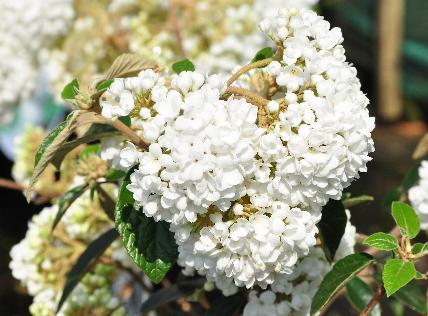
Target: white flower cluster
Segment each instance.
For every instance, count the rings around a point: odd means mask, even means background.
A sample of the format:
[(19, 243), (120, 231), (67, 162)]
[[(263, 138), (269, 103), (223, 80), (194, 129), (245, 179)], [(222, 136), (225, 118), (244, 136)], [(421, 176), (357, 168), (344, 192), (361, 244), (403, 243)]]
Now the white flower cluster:
[(288, 275), (279, 275), (270, 289), (259, 293), (255, 291), (250, 292), (248, 302), (244, 308), (243, 312), (243, 316), (278, 316), (283, 315), (304, 316), (308, 316), (312, 300), (325, 274), (330, 270), (330, 266), (323, 256), (321, 249), (317, 248), (313, 248), (308, 256), (299, 261), (293, 273)]
[[(296, 263), (315, 245), (316, 223), (320, 218), (320, 211), (329, 199), (340, 199), (343, 190), (361, 172), (365, 171), (369, 153), (373, 151), (372, 131), (374, 123), (367, 110), (368, 100), (361, 91), (355, 70), (346, 63), (342, 48), (340, 30), (330, 30), (328, 23), (310, 10), (282, 10), (270, 20), (262, 23), (264, 29), (278, 42), (284, 43), (283, 58), (270, 64), (265, 71), (277, 80), (278, 92), (267, 106), (268, 114), (264, 114), (254, 105), (234, 96), (223, 98), (223, 79), (216, 74), (206, 78), (198, 72), (185, 71), (168, 79), (150, 70), (144, 70), (136, 77), (115, 80), (101, 100), (102, 114), (109, 119), (130, 115), (131, 128), (150, 145), (147, 151), (142, 151), (130, 142), (119, 151), (116, 146), (124, 141), (112, 138), (102, 152), (104, 158), (126, 170), (137, 164), (130, 178), (131, 182), (127, 187), (146, 216), (169, 222), (179, 248), (179, 263), (188, 275), (194, 272), (205, 275), (227, 294), (235, 293), (238, 287), (252, 288), (255, 284), (265, 289), (281, 276), (293, 273)], [(343, 246), (343, 254), (354, 244), (350, 241)]]
[(299, 205), (304, 208), (310, 208), (315, 215), (329, 199), (339, 199), (343, 191), (359, 173), (366, 171), (366, 163), (372, 159), (367, 155), (375, 150), (371, 134), (374, 127), (374, 118), (369, 116), (367, 106), (369, 102), (361, 90), (360, 82), (356, 75), (356, 69), (347, 64), (343, 48), (340, 44), (343, 40), (340, 28), (330, 28), (330, 24), (314, 12), (306, 9), (283, 9), (261, 23), (261, 29), (283, 47), (283, 55), (280, 61), (274, 61), (266, 68), (266, 72), (274, 78), (280, 90), (278, 99), (269, 105), (269, 111), (278, 118), (270, 127), (272, 131), (266, 145), (285, 153), (276, 160), (276, 172), (271, 184), (271, 189), (281, 194), (290, 205)]
[[(24, 285), (30, 295), (35, 296), (30, 309), (31, 314), (37, 316), (50, 316), (55, 314), (56, 305), (62, 292), (62, 288), (67, 270), (75, 263), (76, 257), (84, 248), (76, 249), (76, 243), (85, 246), (101, 233), (113, 226), (105, 214), (91, 202), (89, 194), (84, 193), (67, 211), (62, 220), (63, 225), (59, 225), (51, 235), (51, 227), (58, 209), (57, 205), (45, 208), (30, 221), (25, 238), (19, 243), (13, 247), (10, 253), (12, 259), (10, 263), (12, 275)], [(93, 311), (100, 311), (99, 315), (124, 315), (121, 299), (113, 294), (112, 289), (113, 283), (121, 275), (110, 265), (98, 264), (79, 284), (69, 297), (58, 315), (75, 315), (77, 310), (86, 306)], [(114, 243), (111, 249), (104, 255), (120, 261), (124, 266), (130, 266), (130, 260), (124, 253), (123, 245)], [(69, 240), (75, 240), (74, 244), (69, 244)]]
[(51, 45), (56, 38), (65, 33), (74, 14), (73, 5), (73, 0), (47, 0), (43, 1), (21, 0), (1, 0), (0, 5), (0, 74), (4, 82), (0, 88), (0, 124), (8, 124), (13, 118), (13, 108), (21, 101), (31, 95), (35, 87), (39, 64), (41, 56), (41, 51)]
[(419, 218), (420, 222), (421, 229), (425, 230), (428, 234), (428, 161), (422, 161), (420, 166), (418, 170), (419, 176), (419, 183), (411, 188), (409, 189), (408, 196), (409, 200), (411, 204), (414, 208)]

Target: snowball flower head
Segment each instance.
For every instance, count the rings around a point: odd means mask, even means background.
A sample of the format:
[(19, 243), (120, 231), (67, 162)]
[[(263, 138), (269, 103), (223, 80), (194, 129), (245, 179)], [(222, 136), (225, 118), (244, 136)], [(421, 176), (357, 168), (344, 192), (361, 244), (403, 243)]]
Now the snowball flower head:
[(414, 208), (420, 220), (421, 228), (422, 229), (428, 232), (428, 161), (422, 161), (420, 166), (418, 170), (420, 180), (418, 184), (412, 187), (409, 191), (409, 200), (411, 204)]

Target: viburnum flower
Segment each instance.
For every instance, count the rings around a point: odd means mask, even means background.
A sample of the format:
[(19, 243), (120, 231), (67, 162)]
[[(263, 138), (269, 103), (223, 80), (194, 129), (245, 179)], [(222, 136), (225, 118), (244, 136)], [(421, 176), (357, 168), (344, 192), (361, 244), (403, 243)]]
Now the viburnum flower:
[(420, 178), (418, 184), (409, 189), (408, 197), (411, 204), (414, 208), (419, 218), (420, 222), (420, 228), (428, 232), (428, 161), (422, 161), (420, 166), (418, 170), (419, 178)]

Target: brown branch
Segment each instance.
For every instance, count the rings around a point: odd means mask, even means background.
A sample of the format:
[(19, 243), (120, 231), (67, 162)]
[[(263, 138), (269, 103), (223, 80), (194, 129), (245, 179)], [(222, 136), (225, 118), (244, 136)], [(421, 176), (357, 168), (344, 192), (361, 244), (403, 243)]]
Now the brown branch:
[(125, 135), (131, 142), (143, 149), (146, 150), (148, 149), (148, 144), (143, 141), (134, 131), (122, 122), (120, 120), (116, 119), (117, 120), (112, 120), (112, 125)]
[(234, 94), (239, 95), (245, 98), (248, 102), (258, 106), (259, 107), (266, 107), (269, 102), (270, 101), (262, 97), (257, 94), (246, 89), (234, 86), (231, 86), (226, 89), (225, 94), (226, 95), (230, 95)]
[(244, 66), (241, 68), (230, 77), (227, 82), (227, 86), (229, 86), (234, 82), (243, 74), (253, 69), (264, 67), (270, 64), (274, 59), (272, 58), (267, 58)]
[(380, 300), (384, 293), (384, 289), (382, 285), (380, 285), (377, 289), (373, 295), (371, 299), (360, 314), (360, 316), (368, 316), (371, 311)]
[(24, 189), (25, 188), (21, 185), (11, 180), (3, 178), (0, 178), (0, 187), (13, 190), (19, 191), (23, 191)]

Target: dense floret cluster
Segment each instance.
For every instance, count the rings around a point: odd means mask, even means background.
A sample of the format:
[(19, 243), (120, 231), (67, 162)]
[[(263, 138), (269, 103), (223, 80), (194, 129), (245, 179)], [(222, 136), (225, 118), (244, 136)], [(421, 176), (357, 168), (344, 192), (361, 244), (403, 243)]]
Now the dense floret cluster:
[(420, 220), (421, 229), (422, 229), (428, 232), (428, 161), (422, 161), (420, 166), (418, 170), (419, 178), (419, 183), (411, 188), (410, 187), (409, 194), (409, 198), (410, 202), (414, 208)]

